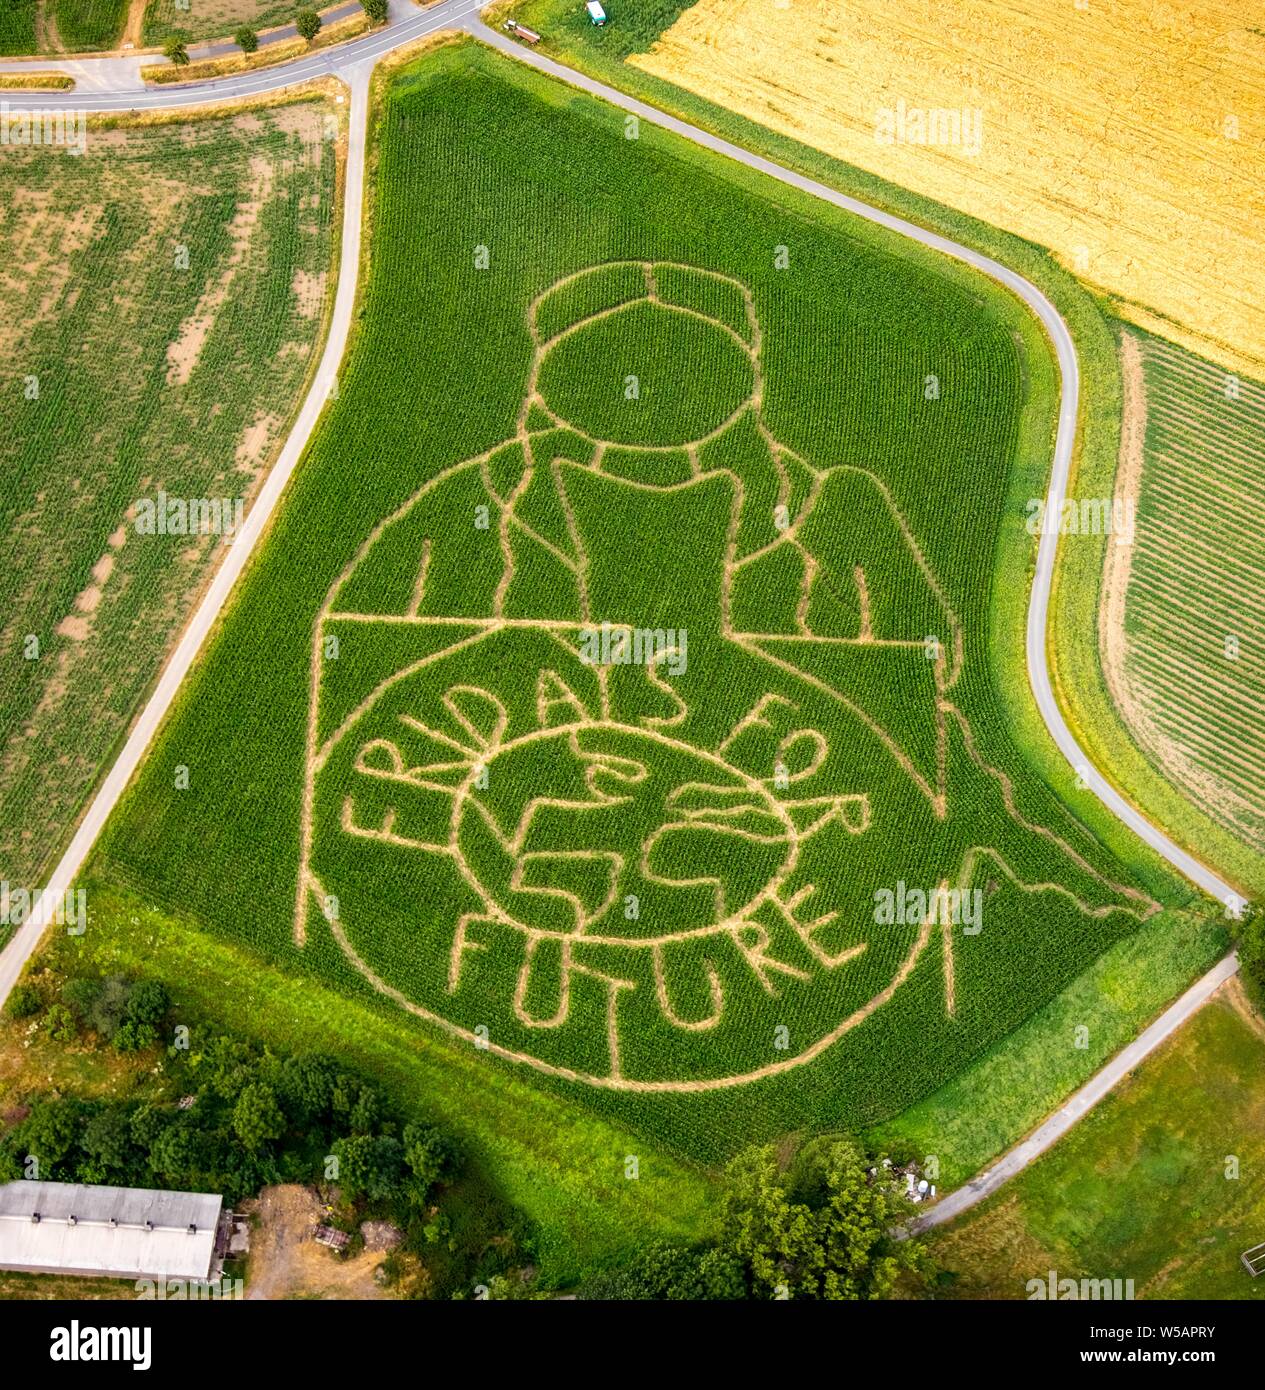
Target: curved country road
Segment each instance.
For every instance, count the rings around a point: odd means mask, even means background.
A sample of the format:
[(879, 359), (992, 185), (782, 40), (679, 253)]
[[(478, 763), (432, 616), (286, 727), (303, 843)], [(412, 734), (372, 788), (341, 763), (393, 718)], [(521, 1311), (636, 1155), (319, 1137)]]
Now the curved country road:
[[(144, 88), (139, 79), (139, 57), (40, 63), (41, 69), (72, 72), (80, 86), (73, 94), (6, 93), (10, 111), (47, 107), (104, 113), (179, 108), (259, 95), (331, 74), (344, 80), (351, 92), (349, 143), (339, 275), (327, 342), (314, 381), (279, 457), (111, 769), (94, 796), (36, 909), (0, 955), (0, 1002), (7, 996), (66, 891), (71, 888), (105, 822), (125, 789), (232, 591), (316, 426), (348, 341), (360, 258), (369, 85), (374, 63), (385, 53), (442, 29), (463, 28), (506, 54), (662, 128), (975, 268), (1012, 291), (1041, 321), (1054, 347), (1061, 374), (1062, 390), (1046, 514), (1058, 517), (1066, 494), (1079, 410), (1079, 367), (1070, 331), (1042, 291), (1009, 268), (969, 248), (807, 178), (551, 60), (479, 21), (477, 12), (485, 0), (446, 0), (420, 11), (406, 0), (392, 0), (389, 25), (348, 43), (271, 68), (195, 85)], [(1027, 622), (1026, 655), (1030, 682), (1039, 711), (1057, 746), (1087, 786), (1112, 813), (1194, 884), (1234, 910), (1240, 903), (1233, 888), (1153, 825), (1091, 765), (1059, 711), (1049, 677), (1046, 631), (1058, 536), (1051, 530), (1040, 538)], [(1133, 1067), (1198, 1008), (1238, 966), (1232, 954), (1212, 969), (1026, 1140), (991, 1168), (946, 1198), (916, 1223), (918, 1227), (940, 1224), (982, 1199), (1045, 1150)]]

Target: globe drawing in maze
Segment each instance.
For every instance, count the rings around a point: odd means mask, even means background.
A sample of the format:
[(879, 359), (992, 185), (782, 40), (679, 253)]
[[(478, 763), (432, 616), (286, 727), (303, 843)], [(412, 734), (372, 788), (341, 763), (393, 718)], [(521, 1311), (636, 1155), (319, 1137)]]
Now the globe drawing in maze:
[[(950, 1020), (957, 1010), (961, 924), (943, 908), (950, 893), (990, 893), (1003, 920), (1039, 897), (1065, 913), (1146, 915), (1150, 900), (1109, 882), (1057, 832), (1024, 819), (1006, 776), (988, 764), (952, 696), (967, 650), (958, 618), (893, 497), (861, 460), (807, 460), (778, 440), (765, 422), (762, 335), (749, 289), (731, 277), (678, 264), (620, 261), (566, 276), (527, 307), (532, 356), (519, 415), (503, 443), (442, 470), (373, 531), (329, 593), (312, 633), (312, 679), (294, 931), (300, 947), (340, 950), (360, 978), (397, 1005), (503, 1058), (591, 1085), (630, 1091), (701, 1091), (751, 1082), (811, 1062), (908, 988), (935, 988)], [(875, 889), (911, 879), (929, 891), (918, 911), (876, 914)], [(1041, 864), (1032, 882), (1011, 866)]]

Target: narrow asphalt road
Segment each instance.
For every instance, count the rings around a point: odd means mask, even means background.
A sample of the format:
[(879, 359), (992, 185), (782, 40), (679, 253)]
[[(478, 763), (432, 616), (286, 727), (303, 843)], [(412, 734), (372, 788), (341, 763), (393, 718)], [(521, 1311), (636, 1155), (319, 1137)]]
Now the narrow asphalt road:
[[(316, 379), (278, 460), (116, 760), (98, 790), (35, 911), (0, 954), (0, 1000), (6, 998), (64, 893), (71, 888), (97, 837), (132, 776), (230, 594), (310, 438), (341, 361), (349, 333), (359, 264), (369, 80), (374, 62), (384, 53), (444, 28), (463, 28), (510, 56), (662, 128), (977, 269), (1015, 293), (1042, 322), (1054, 346), (1061, 374), (1062, 389), (1046, 513), (1057, 516), (1066, 495), (1079, 406), (1079, 368), (1071, 333), (1053, 305), (1038, 288), (1007, 267), (978, 252), (789, 170), (556, 62), (483, 24), (476, 16), (482, 0), (445, 0), (420, 12), (404, 0), (393, 0), (389, 25), (343, 45), (269, 69), (189, 87), (86, 91), (50, 96), (11, 94), (10, 110), (45, 106), (103, 112), (194, 106), (268, 92), (332, 73), (351, 88), (351, 126), (339, 277), (329, 334)], [(1125, 801), (1082, 752), (1058, 708), (1049, 677), (1046, 628), (1058, 535), (1051, 531), (1041, 536), (1028, 613), (1026, 653), (1029, 677), (1039, 711), (1057, 745), (1090, 790), (1127, 826), (1197, 886), (1231, 908), (1240, 903), (1232, 887), (1174, 842)], [(936, 1225), (977, 1202), (1038, 1155), (1199, 1006), (1238, 965), (1232, 954), (1199, 981), (1026, 1141), (974, 1181), (946, 1198), (922, 1222)]]
[(908, 1226), (912, 1233), (945, 1224), (986, 1198), (1044, 1153), (1144, 1059), (1185, 1022), (1238, 969), (1234, 955), (1226, 957), (1199, 979), (1135, 1040), (1113, 1058), (1031, 1134), (990, 1167), (948, 1195)]

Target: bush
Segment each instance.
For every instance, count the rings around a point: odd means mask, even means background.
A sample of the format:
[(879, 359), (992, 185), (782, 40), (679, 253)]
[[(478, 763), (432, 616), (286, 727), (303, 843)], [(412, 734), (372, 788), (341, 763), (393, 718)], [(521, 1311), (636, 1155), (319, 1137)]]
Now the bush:
[(164, 46), (163, 53), (174, 66), (186, 66), (190, 62), (187, 46), (184, 40), (178, 37), (171, 37)]
[(245, 54), (252, 54), (256, 52), (259, 45), (257, 33), (247, 25), (242, 25), (235, 32), (233, 37), (235, 42)]
[(44, 1005), (39, 991), (31, 984), (23, 983), (15, 986), (6, 1001), (5, 1012), (8, 1017), (17, 1020), (28, 1018), (38, 1013)]
[(319, 15), (311, 9), (302, 9), (296, 14), (295, 23), (298, 34), (310, 43), (315, 38), (321, 27), (322, 23)]
[(362, 7), (371, 24), (378, 25), (386, 22), (388, 15), (388, 0), (361, 0)]
[(745, 1299), (748, 1295), (742, 1260), (729, 1251), (713, 1248), (696, 1249), (672, 1246), (663, 1242), (655, 1242), (643, 1249), (626, 1268), (599, 1275), (585, 1287), (584, 1296), (589, 1299), (608, 1300), (661, 1300), (684, 1301)]
[(50, 1006), (44, 1021), (44, 1029), (54, 1041), (65, 1043), (74, 1042), (78, 1036), (78, 1026), (74, 1014), (63, 1004), (57, 1003)]
[(115, 1034), (125, 1019), (131, 990), (130, 982), (122, 976), (110, 976), (98, 984), (87, 1011), (87, 1023), (102, 1037), (108, 1041), (113, 1039)]

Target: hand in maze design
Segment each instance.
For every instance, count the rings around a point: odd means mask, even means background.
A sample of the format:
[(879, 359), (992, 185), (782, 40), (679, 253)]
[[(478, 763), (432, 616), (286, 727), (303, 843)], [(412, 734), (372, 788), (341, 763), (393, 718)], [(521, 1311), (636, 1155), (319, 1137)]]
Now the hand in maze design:
[[(879, 932), (858, 854), (892, 782), (909, 790), (930, 840), (948, 820), (949, 746), (955, 737), (1013, 821), (1015, 837), (1046, 836), (1109, 901), (1077, 901), (1093, 914), (1118, 908), (1121, 894), (1063, 842), (1018, 816), (1004, 778), (984, 765), (950, 693), (962, 670), (959, 622), (892, 498), (876, 476), (852, 464), (817, 469), (774, 438), (763, 419), (762, 337), (749, 290), (733, 278), (677, 264), (630, 262), (596, 267), (558, 281), (528, 308), (534, 359), (512, 438), (439, 474), (378, 527), (331, 590), (313, 632), (312, 689), (295, 932), (301, 945), (320, 922), (371, 985), (413, 1013), (541, 1070), (617, 1090), (701, 1090), (748, 1081), (808, 1062), (892, 997), (940, 935), (946, 1009), (954, 1011), (953, 944), (933, 915)], [(1013, 883), (1004, 846), (969, 846), (946, 838), (935, 882), (968, 886), (984, 858)]]

